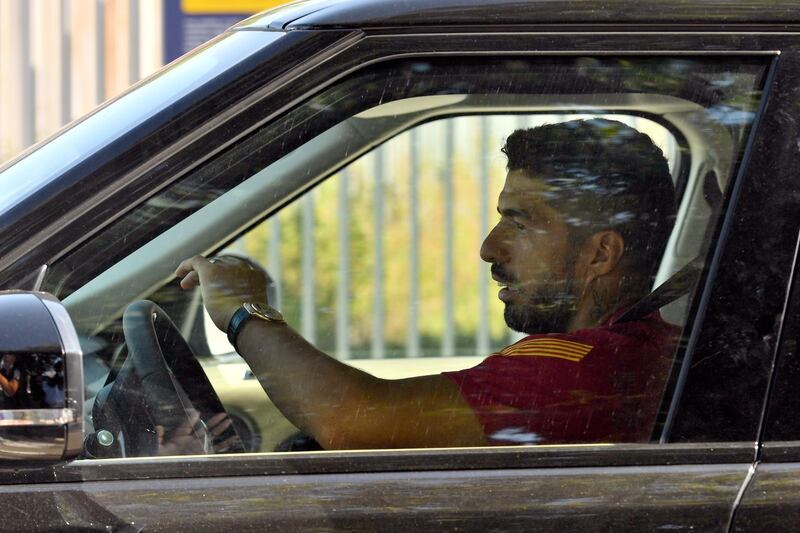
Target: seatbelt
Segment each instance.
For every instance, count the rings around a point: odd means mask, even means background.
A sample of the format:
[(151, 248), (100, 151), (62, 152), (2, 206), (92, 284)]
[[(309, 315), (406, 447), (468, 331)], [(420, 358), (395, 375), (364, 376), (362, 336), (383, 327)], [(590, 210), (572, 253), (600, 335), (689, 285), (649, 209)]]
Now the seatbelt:
[[(656, 311), (666, 305), (689, 293), (698, 280), (703, 269), (704, 261), (702, 256), (698, 256), (688, 263), (650, 293), (635, 303), (621, 315), (611, 322), (611, 324), (622, 323), (640, 319)], [(715, 172), (711, 169), (703, 176), (703, 196), (711, 210), (710, 220), (716, 220), (723, 198)], [(708, 226), (702, 241), (701, 250), (706, 250), (713, 234), (714, 226)]]
[(688, 263), (650, 293), (635, 303), (621, 315), (611, 322), (611, 325), (638, 320), (654, 312), (684, 295), (688, 294), (699, 278), (702, 271), (704, 262), (702, 257), (697, 257)]

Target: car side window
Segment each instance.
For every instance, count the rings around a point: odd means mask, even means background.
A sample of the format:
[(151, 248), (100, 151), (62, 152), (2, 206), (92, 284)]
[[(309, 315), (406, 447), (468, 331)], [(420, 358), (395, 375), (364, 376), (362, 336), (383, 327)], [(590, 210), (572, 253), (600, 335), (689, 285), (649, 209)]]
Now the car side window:
[[(101, 420), (120, 443), (111, 456), (373, 447), (447, 445), (446, 435), (415, 440), (414, 428), (433, 436), (441, 419), (465, 435), (452, 441), (478, 445), (649, 441), (658, 436), (663, 407), (673, 394), (671, 377), (681, 362), (680, 339), (688, 334), (698, 281), (722, 207), (757, 108), (765, 67), (760, 60), (713, 58), (517, 58), (409, 59), (369, 67), (328, 88), (126, 214), (120, 221), (49, 270), (45, 285), (65, 301), (97, 372), (91, 390), (94, 431)], [(244, 340), (236, 354), (227, 336), (201, 306), (200, 290), (181, 290), (171, 273), (182, 259), (200, 253), (234, 264), (241, 258), (267, 272), (270, 281), (258, 303), (272, 306), (305, 340), (290, 363), (270, 362), (268, 350)], [(163, 366), (165, 379), (143, 386), (169, 390), (135, 402), (125, 401), (151, 358)], [(325, 361), (290, 371), (300, 398), (273, 384), (307, 353)], [(139, 332), (152, 314), (158, 354), (147, 353)], [(342, 382), (319, 370), (330, 364)], [(269, 350), (288, 350), (287, 345), (271, 343)], [(130, 304), (142, 297), (158, 305)], [(137, 411), (124, 421), (119, 409)], [(96, 445), (89, 455), (103, 456)]]
[[(508, 114), (462, 116), (431, 121), (407, 130), (352, 163), (233, 242), (219, 253), (242, 257), (264, 265), (273, 283), (269, 300), (303, 336), (320, 349), (353, 366), (383, 379), (398, 379), (471, 368), (526, 336), (508, 327), (503, 317), (503, 302), (495, 297), (498, 289), (485, 262), (477, 256), (481, 243), (500, 215), (492, 211), (492, 198), (502, 187), (505, 175), (501, 151), (504, 132), (570, 120), (599, 118), (595, 115)], [(677, 139), (665, 128), (653, 120), (627, 115), (603, 115), (602, 119), (620, 121), (648, 135), (660, 147), (676, 180), (681, 156)], [(249, 402), (258, 399), (270, 404), (243, 361), (239, 361), (224, 332), (215, 327), (206, 312), (203, 326), (210, 353), (231, 365), (240, 364), (252, 390)], [(290, 437), (291, 426), (268, 430), (266, 422), (250, 421), (261, 426), (261, 445), (265, 451)], [(670, 318), (682, 325), (684, 307), (673, 306)], [(479, 213), (470, 221), (454, 213)], [(431, 318), (421, 310), (438, 310)]]

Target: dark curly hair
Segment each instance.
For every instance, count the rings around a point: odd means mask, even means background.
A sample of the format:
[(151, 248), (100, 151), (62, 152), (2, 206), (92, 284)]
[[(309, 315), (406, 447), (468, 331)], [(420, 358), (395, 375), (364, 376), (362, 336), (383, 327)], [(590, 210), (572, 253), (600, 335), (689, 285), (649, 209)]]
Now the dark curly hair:
[(625, 241), (624, 261), (631, 274), (651, 282), (656, 273), (674, 222), (675, 214), (675, 191), (665, 156), (648, 136), (618, 121), (602, 119), (570, 121), (514, 131), (507, 139), (502, 151), (508, 158), (507, 170), (521, 170), (533, 177), (543, 179), (551, 188), (545, 193), (550, 204), (563, 213), (574, 242), (578, 243), (600, 230), (611, 229), (618, 232)]

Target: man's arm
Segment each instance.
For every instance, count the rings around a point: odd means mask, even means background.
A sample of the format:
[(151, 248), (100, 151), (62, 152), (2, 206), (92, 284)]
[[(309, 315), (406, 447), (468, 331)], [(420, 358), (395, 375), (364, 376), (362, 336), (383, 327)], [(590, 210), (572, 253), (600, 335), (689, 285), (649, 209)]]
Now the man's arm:
[[(380, 379), (340, 362), (314, 347), (286, 324), (251, 319), (240, 332), (237, 341), (239, 352), (247, 362), (274, 403), (289, 420), (327, 449), (342, 448), (432, 447), (484, 445), (485, 441), (480, 423), (454, 383), (441, 374), (396, 380)], [(200, 285), (205, 305), (217, 327), (224, 331), (233, 313), (244, 301), (265, 302), (266, 283), (261, 272), (235, 260), (221, 260), (212, 264), (198, 256), (183, 262), (176, 272), (184, 289)]]
[(19, 379), (16, 379), (16, 373), (11, 375), (15, 377), (10, 380), (6, 378), (0, 373), (0, 387), (4, 392), (7, 396), (11, 396), (15, 395), (19, 388)]
[(383, 380), (342, 363), (318, 350), (287, 325), (251, 320), (240, 333), (238, 340), (240, 353), (250, 365), (272, 400), (293, 423), (313, 437), (325, 448), (365, 448), (471, 446), (484, 444), (482, 429), (470, 408), (462, 398), (457, 387), (444, 376), (436, 375), (396, 380)]

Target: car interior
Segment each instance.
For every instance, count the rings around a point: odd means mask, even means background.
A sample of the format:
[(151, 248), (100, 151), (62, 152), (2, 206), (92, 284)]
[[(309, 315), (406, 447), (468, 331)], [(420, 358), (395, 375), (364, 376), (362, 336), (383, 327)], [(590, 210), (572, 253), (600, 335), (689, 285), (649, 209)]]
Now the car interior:
[[(175, 288), (173, 270), (182, 259), (198, 254), (224, 254), (240, 236), (351, 163), (414, 127), (459, 116), (520, 117), (551, 122), (597, 117), (610, 118), (646, 128), (646, 133), (660, 136), (677, 191), (677, 218), (653, 288), (670, 284), (676, 273), (694, 261), (697, 268), (658, 306), (666, 321), (685, 326), (691, 300), (727, 186), (750, 121), (708, 120), (720, 107), (673, 95), (644, 92), (562, 92), (503, 94), (474, 90), (445, 94), (429, 88), (424, 95), (397, 94), (398, 98), (344, 110), (317, 131), (308, 125), (328, 109), (317, 98), (301, 109), (292, 121), (294, 140), (282, 144), (290, 148), (278, 157), (261, 155), (262, 163), (237, 167), (234, 160), (196, 172), (190, 184), (180, 182), (146, 202), (155, 214), (179, 207), (183, 218), (166, 216), (155, 225), (153, 213), (139, 212), (140, 223), (132, 231), (139, 243), (112, 262), (96, 250), (87, 262), (97, 266), (82, 278), (73, 278), (54, 267), (50, 283), (61, 296), (82, 339), (87, 379), (86, 404), (87, 434), (94, 434), (99, 424), (112, 425), (127, 436), (114, 451), (87, 456), (132, 456), (153, 454), (152, 434), (148, 443), (135, 443), (135, 425), (146, 425), (146, 407), (130, 393), (129, 375), (133, 364), (131, 342), (146, 345), (155, 339), (159, 347), (138, 350), (160, 351), (166, 360), (175, 352), (161, 378), (173, 381), (174, 397), (163, 402), (181, 407), (175, 426), (224, 408), (232, 418), (240, 440), (224, 450), (216, 450), (207, 430), (191, 427), (200, 453), (305, 449), (297, 443), (296, 429), (277, 411), (241, 359), (232, 353), (211, 355), (199, 291), (185, 293)], [(404, 375), (423, 374), (445, 370), (427, 360), (415, 370), (412, 359), (393, 363), (406, 369)], [(251, 141), (272, 150), (278, 139), (264, 140), (264, 136), (276, 133), (267, 126), (264, 133), (249, 138), (234, 150), (253, 151)], [(119, 411), (124, 406), (142, 411), (135, 421), (116, 420), (112, 423), (97, 414)], [(388, 361), (359, 359), (350, 362), (361, 369), (380, 372)], [(488, 353), (446, 362), (472, 366)], [(137, 340), (132, 332), (150, 327), (154, 327), (149, 337)], [(208, 405), (196, 405), (209, 389), (216, 392)], [(215, 172), (219, 167), (237, 170), (220, 178)], [(162, 307), (155, 310), (140, 301), (153, 300)], [(103, 402), (105, 409), (92, 409), (95, 401)], [(213, 187), (193, 188), (197, 183), (212, 183)], [(65, 261), (72, 268), (78, 259)], [(138, 228), (151, 228), (137, 235)]]

